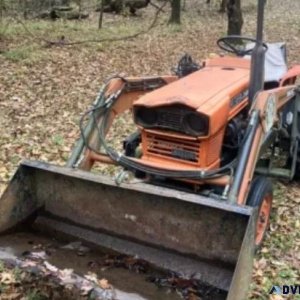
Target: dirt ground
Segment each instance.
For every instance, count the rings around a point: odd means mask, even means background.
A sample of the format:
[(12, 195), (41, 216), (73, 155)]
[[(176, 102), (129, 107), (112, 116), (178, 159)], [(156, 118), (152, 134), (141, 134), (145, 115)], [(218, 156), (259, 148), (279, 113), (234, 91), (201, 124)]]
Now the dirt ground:
[[(93, 101), (104, 79), (114, 74), (139, 75), (168, 74), (183, 53), (190, 53), (197, 62), (214, 53), (219, 53), (215, 41), (226, 33), (226, 17), (218, 13), (216, 7), (206, 7), (203, 1), (188, 1), (181, 26), (166, 26), (167, 13), (163, 13), (159, 20), (159, 25), (149, 32), (134, 39), (110, 43), (91, 43), (69, 46), (43, 47), (44, 43), (31, 37), (23, 26), (11, 20), (8, 27), (0, 32), (0, 67), (0, 195), (19, 163), (23, 159), (36, 159), (60, 164), (64, 164), (79, 133), (78, 125), (79, 117)], [(295, 284), (300, 282), (300, 185), (296, 183), (277, 182), (271, 222), (271, 229), (262, 248), (256, 255), (249, 299), (284, 299), (279, 296), (269, 297), (268, 291), (272, 285)], [(53, 22), (41, 21), (28, 21), (25, 26), (36, 36), (56, 40), (64, 35), (66, 41), (90, 39), (131, 34), (147, 27), (153, 18), (154, 8), (140, 11), (138, 16), (134, 18), (104, 15), (104, 26), (101, 31), (97, 31), (97, 20), (95, 16), (86, 21)], [(289, 65), (300, 63), (300, 1), (290, 0), (272, 0), (267, 3), (265, 39), (269, 42), (283, 41), (287, 43)], [(245, 0), (244, 5), (244, 34), (253, 36), (255, 32), (255, 0)], [(126, 120), (120, 120), (120, 125), (126, 129), (120, 133), (120, 143), (130, 130)], [(292, 299), (300, 299), (298, 295)]]

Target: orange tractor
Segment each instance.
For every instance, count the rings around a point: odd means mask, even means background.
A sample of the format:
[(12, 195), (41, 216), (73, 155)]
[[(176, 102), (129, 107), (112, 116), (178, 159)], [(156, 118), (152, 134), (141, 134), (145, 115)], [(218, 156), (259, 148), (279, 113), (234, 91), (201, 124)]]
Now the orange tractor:
[[(175, 75), (143, 78), (126, 78), (116, 76), (108, 81), (101, 90), (92, 108), (83, 116), (81, 124), (81, 136), (76, 144), (66, 167), (59, 167), (40, 162), (23, 162), (0, 200), (0, 231), (4, 232), (22, 222), (30, 221), (44, 229), (78, 237), (106, 248), (130, 255), (136, 255), (159, 267), (193, 277), (224, 292), (224, 299), (245, 299), (251, 275), (253, 252), (261, 244), (268, 227), (272, 203), (272, 185), (269, 176), (281, 177), (290, 180), (294, 178), (299, 167), (300, 91), (295, 84), (300, 72), (300, 65), (287, 70), (284, 44), (267, 44), (263, 42), (264, 0), (258, 0), (257, 39), (232, 36), (219, 39), (218, 44), (222, 50), (235, 54), (206, 60), (199, 66), (187, 54), (180, 60)], [(124, 142), (123, 151), (117, 151), (108, 144), (107, 135), (116, 117), (131, 109), (136, 128)], [(112, 178), (90, 171), (96, 163), (120, 165), (123, 170), (117, 178)], [(134, 179), (124, 180), (123, 174), (132, 173)], [(278, 150), (282, 155), (282, 159), (278, 159)], [(86, 116), (89, 122), (83, 126)]]

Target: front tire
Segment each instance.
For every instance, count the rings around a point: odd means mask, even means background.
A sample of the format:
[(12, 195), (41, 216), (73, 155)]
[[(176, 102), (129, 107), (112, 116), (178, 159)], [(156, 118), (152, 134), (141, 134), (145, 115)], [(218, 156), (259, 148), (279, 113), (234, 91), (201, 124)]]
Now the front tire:
[(252, 207), (258, 207), (259, 212), (256, 226), (255, 245), (257, 249), (261, 246), (269, 227), (270, 216), (272, 207), (273, 195), (273, 189), (271, 180), (267, 178), (262, 176), (257, 176), (252, 182), (250, 190), (246, 204)]

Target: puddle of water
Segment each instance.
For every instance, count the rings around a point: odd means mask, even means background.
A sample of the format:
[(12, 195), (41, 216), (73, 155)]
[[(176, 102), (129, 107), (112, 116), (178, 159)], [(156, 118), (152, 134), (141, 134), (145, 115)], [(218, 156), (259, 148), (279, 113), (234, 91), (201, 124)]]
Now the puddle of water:
[[(98, 261), (103, 261), (105, 254), (99, 251), (91, 250), (83, 256), (79, 256), (76, 252), (76, 250), (64, 249), (61, 248), (64, 244), (54, 239), (31, 232), (20, 232), (13, 234), (0, 237), (0, 259), (7, 259), (22, 255), (26, 251), (38, 251), (45, 250), (48, 255), (47, 261), (61, 269), (66, 268), (70, 268), (80, 275), (86, 275), (89, 271), (97, 274), (99, 279), (104, 278), (116, 288), (117, 296), (125, 300), (178, 300), (182, 298), (175, 292), (165, 288), (159, 288), (154, 284), (147, 281), (147, 276), (155, 274), (155, 271), (149, 270), (147, 274), (135, 272), (120, 268), (102, 268), (96, 265)], [(90, 268), (91, 262), (95, 263), (96, 267)]]
[(16, 257), (16, 255), (14, 253), (14, 249), (10, 247), (0, 247), (0, 261), (1, 259), (4, 260), (15, 259)]

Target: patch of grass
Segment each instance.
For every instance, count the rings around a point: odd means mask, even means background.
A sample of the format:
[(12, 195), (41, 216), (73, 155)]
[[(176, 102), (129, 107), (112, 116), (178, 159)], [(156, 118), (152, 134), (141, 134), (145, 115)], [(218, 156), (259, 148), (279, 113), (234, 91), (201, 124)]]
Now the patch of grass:
[(55, 144), (61, 146), (64, 144), (64, 138), (60, 135), (54, 135), (52, 139), (54, 143)]
[(0, 273), (4, 271), (4, 264), (1, 260), (0, 263)]
[(13, 49), (7, 51), (1, 54), (6, 58), (14, 62), (18, 62), (26, 60), (30, 63), (31, 62), (35, 62), (41, 58), (41, 54), (37, 51), (37, 47), (33, 45), (29, 46), (23, 46)]
[(24, 37), (25, 38), (28, 38), (28, 34), (25, 31), (21, 24), (9, 21), (5, 21), (7, 22), (3, 22), (1, 26), (0, 24), (0, 31), (2, 35), (3, 38), (10, 40), (18, 40), (21, 38), (22, 41)]
[(37, 32), (35, 33), (42, 32), (43, 32), (51, 30), (54, 26), (53, 22), (51, 22), (43, 20), (40, 20), (36, 21), (32, 21), (26, 22), (26, 27), (32, 32)]
[(294, 279), (296, 277), (295, 272), (291, 269), (282, 269), (284, 270), (280, 270), (278, 276), (279, 274), (279, 277), (285, 280), (292, 279)]
[(169, 28), (169, 32), (171, 33), (175, 33), (182, 32), (184, 31), (184, 29), (181, 25), (177, 24), (170, 24), (168, 30)]
[(21, 276), (22, 272), (21, 269), (20, 269), (17, 267), (13, 269), (13, 274), (15, 278), (16, 281), (20, 281), (21, 280)]
[(3, 293), (7, 288), (7, 286), (3, 284), (0, 283), (0, 296), (2, 292)]
[(31, 291), (26, 295), (25, 299), (28, 300), (43, 300), (48, 299), (38, 291), (35, 289)]
[[(143, 30), (150, 25), (146, 21), (141, 23), (139, 19), (137, 20), (130, 18), (123, 18), (121, 17), (114, 22), (108, 22), (102, 30), (98, 30), (96, 23), (72, 21), (58, 20), (54, 22), (47, 20), (25, 20), (23, 25), (15, 22), (0, 25), (0, 39), (10, 42), (9, 43), (8, 51), (1, 54), (9, 60), (15, 62), (26, 61), (28, 63), (34, 63), (40, 60), (46, 51), (42, 47), (44, 43), (43, 39), (50, 41), (59, 41), (63, 36), (67, 42), (73, 42), (89, 40), (96, 40), (111, 39), (130, 36), (135, 34)], [(97, 42), (84, 44), (88, 48), (95, 48), (102, 52), (110, 43)], [(180, 29), (179, 28), (173, 32), (177, 33)]]
[(17, 155), (13, 155), (11, 158), (11, 162), (14, 164), (18, 164), (19, 160), (20, 162), (20, 157)]

